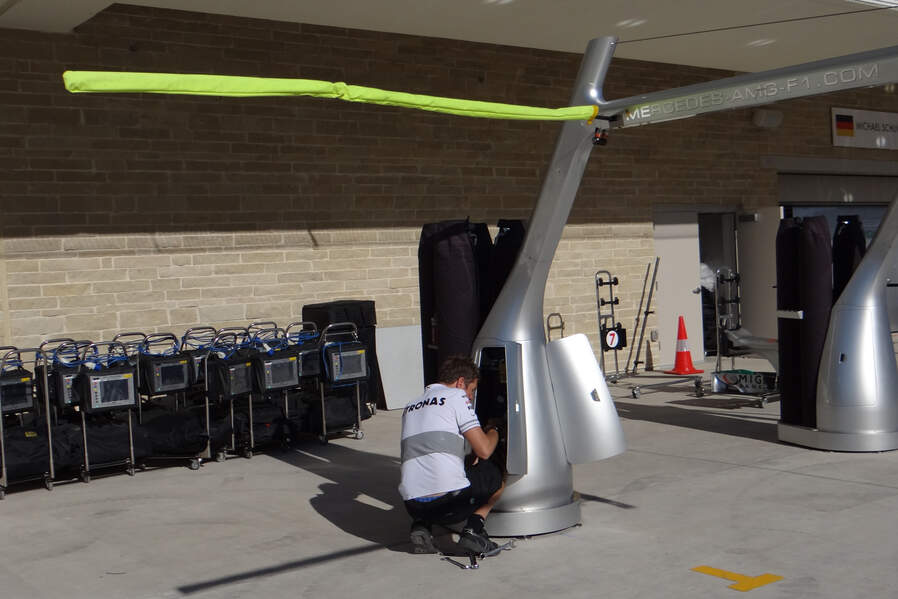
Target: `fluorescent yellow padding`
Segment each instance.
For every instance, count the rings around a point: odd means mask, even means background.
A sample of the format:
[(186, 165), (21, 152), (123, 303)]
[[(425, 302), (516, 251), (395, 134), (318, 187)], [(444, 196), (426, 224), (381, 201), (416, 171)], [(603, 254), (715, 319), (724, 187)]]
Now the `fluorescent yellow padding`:
[(63, 75), (66, 89), (73, 93), (147, 93), (247, 97), (274, 96), (308, 96), (425, 110), (471, 117), (524, 120), (564, 121), (569, 120), (592, 120), (598, 111), (596, 106), (583, 106), (560, 108), (545, 108), (413, 94), (318, 80), (186, 74), (92, 71), (66, 71)]

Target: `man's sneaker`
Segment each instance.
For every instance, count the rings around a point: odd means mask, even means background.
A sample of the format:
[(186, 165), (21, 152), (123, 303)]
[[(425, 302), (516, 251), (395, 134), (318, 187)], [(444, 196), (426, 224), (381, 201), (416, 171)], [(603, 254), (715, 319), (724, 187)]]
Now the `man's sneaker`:
[(475, 554), (485, 554), (498, 548), (497, 544), (491, 540), (484, 529), (480, 534), (476, 533), (470, 528), (464, 528), (459, 538), (458, 545), (469, 552)]
[(438, 552), (433, 542), (433, 537), (431, 532), (424, 524), (415, 522), (412, 526), (410, 534), (410, 540), (412, 544), (412, 552), (415, 554), (433, 554)]

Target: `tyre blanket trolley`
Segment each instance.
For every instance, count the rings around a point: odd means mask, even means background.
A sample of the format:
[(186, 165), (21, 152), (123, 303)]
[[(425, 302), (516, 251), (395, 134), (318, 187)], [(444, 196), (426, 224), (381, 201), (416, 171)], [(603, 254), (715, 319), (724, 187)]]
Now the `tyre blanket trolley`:
[[(190, 367), (189, 374), (190, 385), (187, 394), (188, 402), (202, 404), (205, 412), (206, 434), (209, 439), (209, 454), (218, 462), (225, 462), (228, 448), (233, 449), (233, 442), (232, 415), (228, 415), (223, 419), (217, 419), (214, 410), (215, 404), (211, 404), (206, 385), (206, 359), (219, 331), (212, 326), (200, 326), (187, 329), (181, 339), (181, 353), (188, 358)], [(217, 442), (219, 432), (224, 433), (231, 441), (221, 446)], [(226, 430), (220, 431), (219, 427), (223, 425)]]
[(204, 393), (207, 399), (207, 405), (216, 407), (227, 406), (231, 435), (230, 445), (215, 458), (220, 462), (227, 454), (240, 455), (246, 458), (252, 458), (252, 422), (249, 423), (249, 438), (247, 443), (237, 437), (238, 416), (235, 410), (234, 401), (247, 400), (248, 417), (252, 418), (252, 405), (253, 383), (252, 361), (255, 351), (250, 348), (250, 336), (246, 327), (224, 327), (218, 331), (208, 346), (203, 359), (203, 379)]
[(258, 400), (250, 403), (250, 420), (252, 451), (259, 447), (277, 445), (283, 448), (289, 443), (290, 437), (287, 431), (288, 393), (299, 389), (301, 385), (301, 358), (297, 349), (291, 346), (285, 331), (273, 322), (257, 322), (249, 324), (250, 343), (255, 352), (252, 358), (254, 388), (259, 396)]
[(36, 394), (47, 408), (51, 423), (48, 427), (48, 442), (51, 448), (50, 457), (49, 486), (62, 480), (78, 480), (83, 458), (80, 421), (77, 415), (79, 406), (76, 392), (74, 388), (77, 376), (80, 371), (80, 353), (93, 342), (68, 338), (54, 338), (43, 341), (38, 348), (38, 364), (35, 369)]
[(314, 388), (316, 400), (320, 396), (322, 389), (322, 365), (320, 340), (321, 336), (316, 323), (311, 321), (295, 321), (285, 326), (285, 335), (290, 346), (296, 351), (299, 358), (300, 387), (294, 396), (297, 401), (291, 404), (289, 394), (285, 395), (284, 414), (292, 432), (298, 433), (307, 429), (305, 419), (308, 405), (306, 400), (310, 395), (305, 393), (310, 385)]
[[(25, 348), (21, 349), (11, 346), (0, 347), (0, 499), (4, 498), (9, 485), (34, 481), (41, 481), (48, 490), (52, 489), (53, 473), (49, 405), (41, 406), (35, 397), (33, 372), (26, 369), (26, 364), (30, 362), (36, 367), (40, 361), (38, 348)], [(18, 420), (16, 429), (22, 429), (24, 442), (30, 446), (28, 439), (34, 438), (36, 443), (40, 444), (40, 432), (37, 428), (42, 424), (46, 425), (44, 448), (34, 447), (41, 453), (46, 449), (46, 464), (29, 463), (18, 465), (24, 467), (25, 473), (12, 480), (9, 475), (10, 467), (10, 454), (7, 442), (7, 418)], [(33, 426), (25, 426), (24, 416), (32, 413), (36, 415)], [(33, 354), (33, 361), (25, 358), (26, 354)], [(39, 421), (43, 415), (44, 424)]]
[[(321, 414), (321, 431), (318, 438), (321, 443), (326, 444), (330, 434), (349, 431), (356, 439), (363, 439), (361, 404), (361, 383), (368, 379), (369, 371), (366, 346), (360, 341), (357, 326), (351, 322), (339, 322), (330, 324), (323, 329), (320, 336), (320, 350), (323, 382), (319, 387)], [(354, 424), (350, 427), (330, 428), (327, 423), (326, 406), (330, 400), (326, 399), (326, 389), (337, 390), (348, 387), (354, 387), (356, 415)]]
[(146, 430), (152, 450), (149, 459), (154, 460), (186, 460), (189, 469), (198, 470), (204, 461), (212, 458), (209, 424), (208, 398), (203, 395), (203, 409), (199, 410), (200, 427), (193, 426), (196, 419), (196, 413), (187, 394), (190, 387), (194, 364), (193, 355), (182, 352), (181, 342), (172, 333), (154, 333), (146, 336), (138, 347), (137, 387), (142, 398), (140, 404), (148, 407), (168, 403), (160, 426), (153, 426), (153, 421), (144, 422), (143, 406), (140, 413), (140, 422)]
[[(136, 377), (140, 376), (138, 365), (139, 366), (140, 349), (147, 337), (146, 333), (135, 331), (129, 331), (127, 332), (121, 332), (114, 335), (112, 341), (120, 343), (123, 345), (128, 356), (128, 361), (135, 369)], [(142, 403), (138, 396), (137, 415), (137, 422), (142, 423)]]
[[(139, 409), (139, 393), (137, 387), (137, 369), (135, 357), (130, 354), (127, 346), (119, 341), (91, 343), (80, 352), (79, 372), (74, 381), (74, 385), (80, 416), (83, 450), (83, 459), (80, 476), (82, 482), (89, 482), (95, 470), (124, 466), (128, 475), (135, 476), (134, 411)], [(92, 463), (90, 458), (89, 429), (93, 427), (95, 421), (106, 417), (114, 428), (119, 428), (120, 422), (116, 419), (124, 412), (128, 443), (128, 454), (117, 458), (110, 456), (105, 461)]]

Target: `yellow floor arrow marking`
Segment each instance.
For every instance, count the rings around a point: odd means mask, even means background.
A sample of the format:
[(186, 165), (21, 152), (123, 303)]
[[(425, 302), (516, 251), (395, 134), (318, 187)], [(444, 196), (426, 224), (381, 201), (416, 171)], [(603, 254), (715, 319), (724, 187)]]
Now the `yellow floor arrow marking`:
[(692, 568), (693, 571), (721, 578), (735, 582), (735, 584), (729, 586), (729, 588), (740, 591), (746, 592), (760, 587), (783, 579), (784, 577), (768, 573), (752, 577), (703, 565)]

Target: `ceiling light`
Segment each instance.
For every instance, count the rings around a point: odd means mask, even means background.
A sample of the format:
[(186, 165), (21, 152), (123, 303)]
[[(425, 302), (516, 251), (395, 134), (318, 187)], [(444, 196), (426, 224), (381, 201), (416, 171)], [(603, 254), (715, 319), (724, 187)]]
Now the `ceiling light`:
[(648, 21), (643, 18), (630, 18), (618, 22), (615, 26), (621, 28), (634, 28), (644, 24)]
[(755, 47), (757, 48), (767, 46), (775, 43), (776, 40), (767, 38), (763, 38), (754, 40), (745, 44), (749, 47)]
[(485, 4), (506, 5), (511, 3), (515, 0), (483, 0), (484, 5)]

